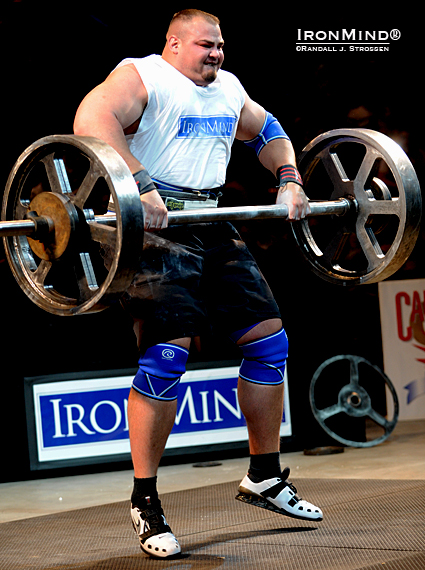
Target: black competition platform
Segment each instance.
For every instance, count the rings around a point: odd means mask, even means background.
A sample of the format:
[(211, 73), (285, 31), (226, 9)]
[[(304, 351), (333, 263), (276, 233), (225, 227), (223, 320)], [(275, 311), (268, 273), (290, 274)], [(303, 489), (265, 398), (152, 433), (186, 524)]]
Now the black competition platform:
[(225, 569), (352, 570), (424, 570), (425, 563), (425, 481), (400, 480), (301, 479), (299, 485), (305, 498), (323, 508), (324, 520), (318, 524), (288, 518), (235, 500), (238, 482), (222, 484), (162, 495), (166, 517), (182, 546), (182, 554), (178, 559), (158, 560), (148, 558), (140, 549), (130, 522), (129, 503), (123, 502), (0, 524), (0, 570), (65, 569), (91, 570), (194, 569)]

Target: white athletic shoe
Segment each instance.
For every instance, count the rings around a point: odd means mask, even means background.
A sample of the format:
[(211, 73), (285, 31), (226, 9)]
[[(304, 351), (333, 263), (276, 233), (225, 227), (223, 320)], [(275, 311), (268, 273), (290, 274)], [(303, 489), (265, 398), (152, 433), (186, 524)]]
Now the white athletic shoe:
[(182, 551), (179, 544), (167, 523), (161, 507), (157, 508), (149, 506), (144, 510), (131, 506), (131, 516), (134, 529), (139, 538), (140, 546), (143, 551), (151, 556), (159, 558), (167, 558), (178, 554)]
[[(323, 520), (323, 514), (321, 509), (306, 501), (297, 496), (297, 490), (290, 482), (277, 477), (254, 483), (247, 474), (240, 484), (236, 498), (238, 500), (298, 519), (317, 522)], [(285, 469), (285, 476), (289, 476), (289, 469)]]

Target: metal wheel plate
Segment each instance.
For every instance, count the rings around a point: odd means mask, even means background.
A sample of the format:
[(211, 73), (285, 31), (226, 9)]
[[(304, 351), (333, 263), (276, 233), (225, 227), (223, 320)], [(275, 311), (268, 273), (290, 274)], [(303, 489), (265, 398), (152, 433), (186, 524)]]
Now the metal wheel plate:
[[(398, 397), (395, 388), (387, 376), (377, 367), (362, 357), (351, 355), (340, 355), (328, 359), (319, 366), (313, 376), (310, 386), (310, 404), (314, 416), (325, 432), (337, 441), (343, 444), (354, 447), (369, 447), (374, 446), (386, 440), (395, 428), (398, 419), (399, 409)], [(351, 418), (351, 428), (358, 430), (359, 425), (364, 436), (361, 441), (349, 439), (346, 432), (342, 435), (335, 431), (335, 426), (341, 428), (340, 424), (331, 425), (331, 421), (340, 414), (345, 414), (344, 422)], [(388, 411), (381, 411), (383, 407), (392, 408), (392, 417), (387, 419)], [(365, 426), (365, 420), (369, 422), (368, 430)], [(350, 379), (346, 382), (347, 371)], [(335, 395), (335, 388), (339, 391)], [(387, 398), (385, 403), (385, 394)]]
[[(95, 138), (66, 135), (55, 135), (39, 139), (21, 155), (10, 173), (5, 190), (1, 216), (2, 220), (23, 220), (30, 209), (30, 203), (37, 204), (41, 200), (34, 200), (37, 195), (46, 192), (57, 193), (65, 205), (69, 204), (69, 210), (78, 213), (71, 222), (72, 232), (69, 238), (69, 244), (58, 258), (41, 259), (36, 253), (37, 249), (26, 236), (3, 237), (7, 257), (13, 273), (19, 285), (29, 298), (42, 309), (56, 315), (71, 315), (96, 312), (104, 309), (117, 299), (130, 284), (138, 266), (143, 246), (143, 212), (136, 186), (130, 171), (121, 157), (110, 146)], [(94, 222), (94, 215), (106, 213), (111, 199), (114, 203), (117, 218), (115, 226)]]
[(309, 218), (292, 224), (292, 228), (299, 247), (315, 273), (327, 281), (342, 285), (378, 282), (395, 273), (407, 260), (416, 242), (419, 233), (422, 206), (419, 182), (410, 160), (398, 144), (384, 134), (366, 129), (336, 129), (320, 135), (307, 145), (298, 159), (298, 167), (303, 178), (305, 191), (310, 200), (327, 200), (350, 196), (357, 204), (357, 210), (343, 216), (325, 216), (321, 218)]

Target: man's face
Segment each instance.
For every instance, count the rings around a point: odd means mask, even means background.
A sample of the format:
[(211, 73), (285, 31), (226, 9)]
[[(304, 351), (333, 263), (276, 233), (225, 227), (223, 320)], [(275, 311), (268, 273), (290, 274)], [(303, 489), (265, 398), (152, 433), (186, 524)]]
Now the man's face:
[(177, 67), (181, 72), (199, 86), (207, 86), (215, 80), (224, 58), (223, 49), (224, 44), (219, 26), (214, 25), (202, 19), (196, 19), (187, 25), (179, 38), (178, 54), (176, 59)]

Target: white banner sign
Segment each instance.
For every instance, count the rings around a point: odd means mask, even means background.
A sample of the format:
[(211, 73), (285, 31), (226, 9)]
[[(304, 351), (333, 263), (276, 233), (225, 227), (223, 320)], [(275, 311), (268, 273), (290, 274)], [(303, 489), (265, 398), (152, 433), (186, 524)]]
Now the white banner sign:
[[(30, 434), (36, 437), (36, 449), (32, 450), (35, 468), (54, 462), (113, 456), (131, 453), (128, 433), (127, 404), (129, 391), (134, 375), (102, 378), (57, 379), (50, 377), (40, 377), (28, 380), (32, 396), (27, 408), (34, 411), (34, 430), (30, 429)], [(166, 449), (186, 448), (247, 441), (248, 437), (246, 423), (238, 403), (237, 388), (239, 366), (187, 371), (183, 376), (179, 389), (177, 413), (174, 426), (167, 443)], [(280, 431), (281, 436), (291, 436), (291, 426), (288, 389), (285, 389), (285, 408)]]
[(384, 363), (384, 371), (394, 385), (399, 399), (400, 407), (399, 419), (421, 419), (425, 417), (425, 279), (390, 281), (378, 283), (379, 295)]

